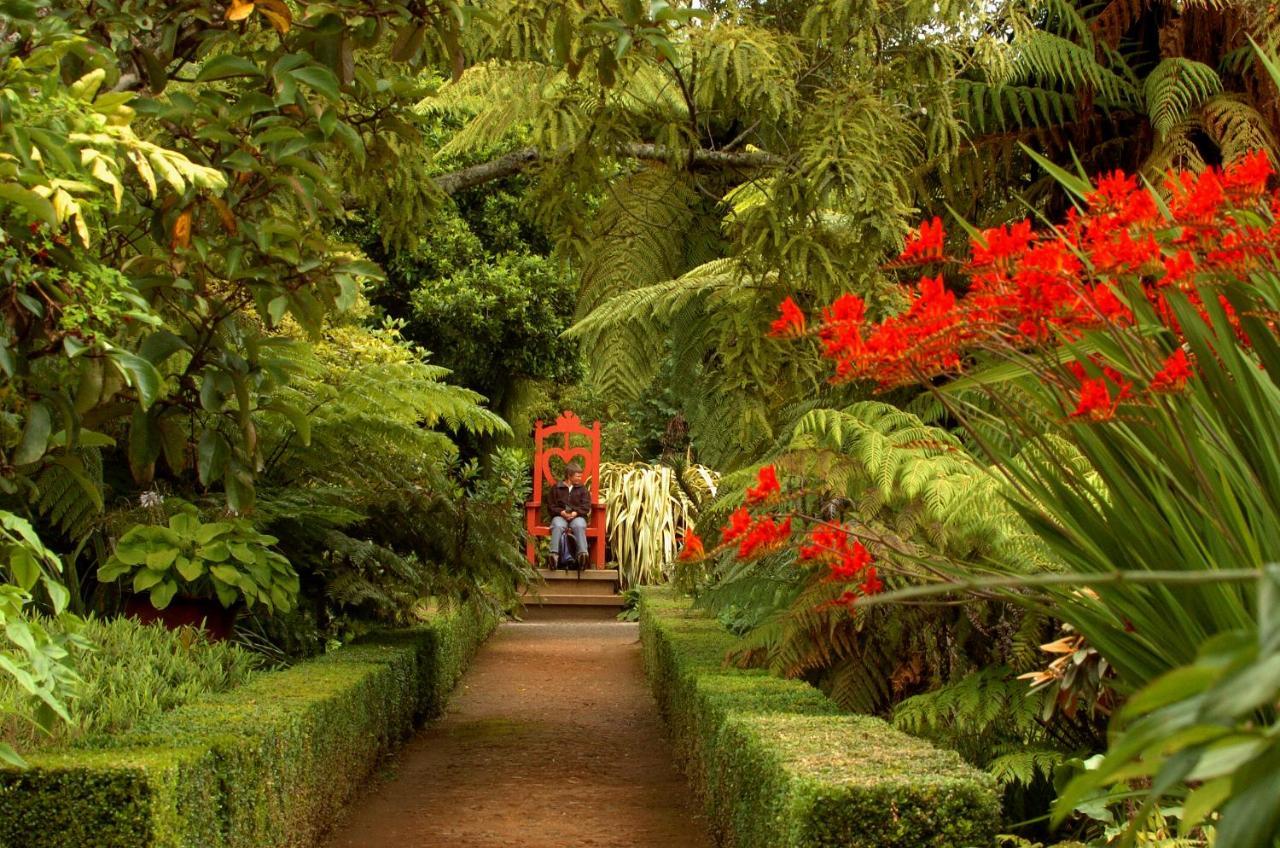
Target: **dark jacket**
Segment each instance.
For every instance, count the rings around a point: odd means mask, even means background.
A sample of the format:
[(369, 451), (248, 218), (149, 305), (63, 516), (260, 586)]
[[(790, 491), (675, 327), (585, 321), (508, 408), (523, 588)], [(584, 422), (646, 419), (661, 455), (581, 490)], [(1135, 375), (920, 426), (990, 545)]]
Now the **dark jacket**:
[(580, 517), (587, 518), (591, 511), (591, 498), (589, 489), (587, 485), (574, 486), (571, 491), (567, 482), (561, 481), (544, 494), (543, 505), (548, 514), (548, 520), (559, 515), (563, 511), (572, 511), (577, 513)]

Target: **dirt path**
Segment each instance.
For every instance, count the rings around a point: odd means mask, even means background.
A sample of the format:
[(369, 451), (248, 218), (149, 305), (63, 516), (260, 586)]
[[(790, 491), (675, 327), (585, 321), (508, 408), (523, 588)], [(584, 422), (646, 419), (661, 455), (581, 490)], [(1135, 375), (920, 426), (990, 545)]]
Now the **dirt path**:
[(682, 776), (676, 771), (643, 675), (635, 624), (584, 622), (535, 622), (503, 625), (483, 647), (455, 693), (446, 716), (418, 733), (363, 798), (357, 798), (326, 844), (328, 848), (584, 848), (711, 848)]

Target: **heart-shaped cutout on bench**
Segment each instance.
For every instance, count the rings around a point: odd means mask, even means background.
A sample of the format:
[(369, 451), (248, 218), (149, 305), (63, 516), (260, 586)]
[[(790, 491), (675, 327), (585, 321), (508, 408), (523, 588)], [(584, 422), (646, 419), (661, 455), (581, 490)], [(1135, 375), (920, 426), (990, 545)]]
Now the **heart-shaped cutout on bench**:
[(561, 463), (561, 469), (575, 459), (579, 459), (585, 471), (591, 470), (591, 450), (587, 448), (543, 448), (543, 474), (549, 477), (554, 477), (552, 459), (559, 459)]

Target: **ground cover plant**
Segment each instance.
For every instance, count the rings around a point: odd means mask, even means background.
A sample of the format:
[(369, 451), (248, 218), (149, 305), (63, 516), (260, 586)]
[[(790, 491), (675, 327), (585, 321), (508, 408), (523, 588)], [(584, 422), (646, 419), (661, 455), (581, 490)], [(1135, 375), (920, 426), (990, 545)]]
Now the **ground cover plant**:
[[(73, 723), (52, 725), (47, 732), (40, 730), (20, 687), (9, 679), (0, 684), (0, 702), (5, 721), (0, 738), (14, 749), (28, 752), (74, 745), (87, 747), (106, 734), (119, 734), (155, 718), (162, 713), (206, 695), (231, 690), (248, 680), (254, 670), (262, 665), (262, 658), (233, 643), (210, 641), (197, 627), (171, 631), (158, 625), (143, 625), (130, 618), (104, 619), (90, 618), (78, 633), (94, 647), (77, 658), (75, 665), (80, 681), (71, 713)], [(48, 629), (57, 633), (57, 623), (47, 623)]]

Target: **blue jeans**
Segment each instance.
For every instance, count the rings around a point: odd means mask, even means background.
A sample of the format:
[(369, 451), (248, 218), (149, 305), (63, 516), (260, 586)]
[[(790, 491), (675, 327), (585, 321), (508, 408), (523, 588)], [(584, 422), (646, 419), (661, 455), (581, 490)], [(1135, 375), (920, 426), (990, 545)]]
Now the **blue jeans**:
[(551, 519), (550, 530), (550, 552), (558, 559), (561, 539), (566, 529), (570, 529), (576, 544), (576, 553), (587, 552), (588, 546), (586, 533), (587, 525), (586, 519), (580, 516), (568, 521), (560, 516), (556, 516)]

